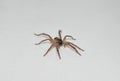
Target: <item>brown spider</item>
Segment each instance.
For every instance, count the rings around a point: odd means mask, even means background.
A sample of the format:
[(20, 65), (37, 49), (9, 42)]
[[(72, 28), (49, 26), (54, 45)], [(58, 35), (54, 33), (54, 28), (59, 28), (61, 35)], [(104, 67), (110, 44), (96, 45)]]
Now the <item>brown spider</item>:
[[(55, 47), (57, 51), (60, 60), (61, 59), (61, 57), (59, 52), (59, 49), (62, 46), (66, 47), (67, 46), (71, 47), (74, 50), (81, 56), (81, 54), (78, 51), (77, 49), (81, 50), (81, 51), (85, 51), (76, 45), (70, 42), (66, 41), (66, 38), (68, 38), (68, 37), (72, 39), (75, 40), (74, 38), (71, 36), (70, 35), (65, 35), (64, 38), (62, 39), (61, 33), (62, 31), (60, 30), (58, 32), (59, 37), (55, 37), (54, 39), (49, 34), (46, 34), (47, 33), (33, 34), (37, 36), (41, 36), (42, 34), (43, 36), (47, 36), (49, 38), (45, 39), (39, 42), (40, 42), (35, 44), (35, 45), (38, 45), (41, 44), (41, 43), (46, 41), (49, 40), (51, 44), (51, 46), (49, 48), (46, 53), (43, 55), (46, 56), (48, 52), (52, 49), (52, 47)], [(78, 48), (76, 49), (76, 48)]]

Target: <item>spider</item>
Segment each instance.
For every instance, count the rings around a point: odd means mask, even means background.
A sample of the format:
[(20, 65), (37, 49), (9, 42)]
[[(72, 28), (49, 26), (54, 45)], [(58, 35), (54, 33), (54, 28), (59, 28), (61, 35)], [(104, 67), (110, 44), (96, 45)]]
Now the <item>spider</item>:
[(46, 41), (49, 41), (51, 44), (49, 48), (45, 54), (42, 56), (46, 56), (50, 50), (54, 47), (56, 48), (58, 55), (59, 59), (61, 59), (61, 56), (59, 50), (61, 46), (67, 47), (65, 46), (67, 46), (72, 48), (75, 52), (81, 56), (82, 55), (78, 52), (77, 48), (78, 49), (82, 51), (85, 51), (79, 47), (71, 42), (67, 41), (66, 42), (66, 38), (71, 38), (73, 40), (77, 40), (70, 35), (65, 35), (63, 39), (62, 40), (61, 32), (63, 31), (59, 30), (58, 33), (58, 37), (56, 37), (53, 39), (50, 35), (45, 33), (35, 34), (33, 35), (40, 36), (46, 36), (47, 38), (43, 40), (38, 43), (34, 44), (37, 45), (38, 45)]

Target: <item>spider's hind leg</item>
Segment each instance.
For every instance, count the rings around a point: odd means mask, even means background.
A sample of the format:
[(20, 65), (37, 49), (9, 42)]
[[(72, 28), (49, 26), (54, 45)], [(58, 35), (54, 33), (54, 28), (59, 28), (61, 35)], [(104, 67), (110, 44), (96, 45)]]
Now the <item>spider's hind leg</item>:
[(85, 51), (83, 49), (76, 45), (70, 42), (68, 42), (68, 43), (82, 51)]
[(64, 42), (66, 39), (67, 38), (71, 38), (73, 40), (77, 40), (70, 35), (66, 35), (63, 39)]
[(61, 59), (61, 55), (60, 54), (59, 49), (60, 48), (56, 47), (57, 52), (59, 57), (59, 59)]
[(68, 43), (68, 47), (69, 46), (76, 51), (76, 53), (80, 55), (81, 57), (81, 55), (75, 47)]

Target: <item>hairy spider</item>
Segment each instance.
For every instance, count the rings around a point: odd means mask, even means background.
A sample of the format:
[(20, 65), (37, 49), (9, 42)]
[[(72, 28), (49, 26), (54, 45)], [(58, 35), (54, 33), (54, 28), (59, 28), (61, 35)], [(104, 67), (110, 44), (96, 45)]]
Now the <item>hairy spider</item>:
[(45, 54), (42, 56), (46, 56), (49, 51), (54, 47), (56, 48), (59, 58), (60, 60), (61, 58), (61, 54), (60, 56), (59, 48), (62, 46), (66, 47), (66, 46), (70, 47), (74, 50), (76, 51), (76, 54), (77, 52), (80, 56), (82, 55), (78, 52), (77, 48), (78, 49), (82, 51), (85, 51), (79, 47), (71, 42), (66, 41), (66, 38), (72, 38), (70, 39), (75, 40), (72, 36), (68, 35), (65, 35), (63, 39), (62, 40), (61, 32), (63, 31), (59, 30), (58, 33), (59, 36), (54, 38), (54, 39), (48, 34), (44, 33), (36, 34), (33, 35), (39, 36), (44, 35), (42, 36), (47, 36), (47, 39), (45, 39), (41, 41), (40, 42), (35, 44), (36, 45), (42, 44), (40, 43), (47, 41), (48, 39), (51, 44), (49, 48)]

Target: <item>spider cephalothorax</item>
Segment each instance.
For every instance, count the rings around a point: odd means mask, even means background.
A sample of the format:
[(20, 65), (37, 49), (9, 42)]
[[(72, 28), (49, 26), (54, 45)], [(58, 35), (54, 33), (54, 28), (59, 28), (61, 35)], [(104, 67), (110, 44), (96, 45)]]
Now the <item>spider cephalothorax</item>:
[(57, 37), (55, 37), (54, 40), (57, 45), (62, 46), (62, 39), (61, 39)]
[(47, 39), (45, 39), (41, 41), (40, 42), (35, 44), (36, 45), (42, 44), (41, 43), (46, 41), (49, 40), (51, 44), (51, 45), (47, 51), (44, 55), (44, 56), (48, 54), (47, 53), (53, 48), (51, 47), (55, 47), (57, 51), (59, 58), (60, 60), (61, 58), (59, 51), (59, 48), (62, 46), (66, 47), (66, 46), (70, 47), (74, 50), (80, 55), (82, 55), (78, 52), (77, 48), (78, 49), (82, 51), (85, 51), (79, 47), (71, 42), (66, 41), (66, 37), (67, 39), (68, 37), (74, 40), (75, 40), (72, 36), (68, 35), (65, 35), (63, 39), (62, 40), (61, 31), (60, 29), (58, 32), (59, 37), (55, 37), (54, 39), (48, 34), (45, 33), (35, 34), (37, 36), (41, 36), (42, 35), (47, 36)]

